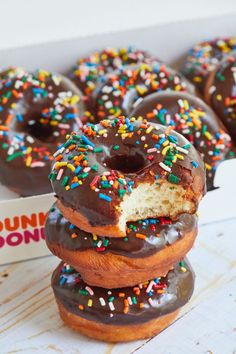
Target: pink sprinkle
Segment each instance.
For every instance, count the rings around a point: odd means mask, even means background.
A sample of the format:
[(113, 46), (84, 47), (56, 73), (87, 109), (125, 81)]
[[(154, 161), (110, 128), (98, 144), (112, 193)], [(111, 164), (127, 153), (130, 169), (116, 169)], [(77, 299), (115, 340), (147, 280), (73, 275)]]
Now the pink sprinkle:
[(78, 117), (75, 118), (75, 119), (78, 126), (81, 128), (83, 125), (80, 118)]
[(60, 180), (64, 171), (65, 170), (61, 168), (58, 173), (56, 179), (59, 180)]
[(39, 167), (44, 167), (45, 165), (45, 163), (40, 161), (35, 161), (37, 162), (33, 162), (30, 167), (32, 168)]
[(93, 290), (88, 286), (85, 287), (85, 288), (89, 293), (92, 297), (94, 294)]
[(60, 128), (65, 129), (69, 129), (70, 127), (71, 126), (67, 124), (63, 124), (61, 123), (57, 126)]
[(157, 151), (157, 148), (151, 148), (147, 150), (147, 153), (152, 153)]

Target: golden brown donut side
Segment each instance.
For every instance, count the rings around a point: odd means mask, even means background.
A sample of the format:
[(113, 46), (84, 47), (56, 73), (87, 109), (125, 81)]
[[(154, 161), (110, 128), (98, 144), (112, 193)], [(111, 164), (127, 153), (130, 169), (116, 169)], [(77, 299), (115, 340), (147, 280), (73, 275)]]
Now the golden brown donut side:
[(169, 314), (159, 317), (155, 319), (142, 324), (132, 325), (124, 325), (120, 326), (100, 323), (93, 321), (88, 320), (78, 316), (68, 311), (58, 299), (56, 299), (61, 319), (72, 329), (81, 333), (89, 337), (103, 341), (110, 342), (124, 342), (141, 339), (148, 338), (158, 334), (172, 323), (176, 318), (179, 312), (179, 309)]
[(68, 250), (57, 244), (48, 242), (46, 238), (48, 249), (56, 256), (69, 264), (79, 272), (85, 282), (92, 286), (97, 286), (107, 288), (112, 288), (132, 286), (146, 281), (148, 276), (149, 279), (154, 278), (157, 276), (165, 276), (175, 263), (184, 258), (184, 257), (193, 246), (197, 233), (197, 228), (190, 231), (182, 238), (158, 251), (153, 255), (142, 258), (130, 258), (123, 256), (110, 253), (103, 254), (99, 253), (92, 249), (84, 251), (74, 251)]

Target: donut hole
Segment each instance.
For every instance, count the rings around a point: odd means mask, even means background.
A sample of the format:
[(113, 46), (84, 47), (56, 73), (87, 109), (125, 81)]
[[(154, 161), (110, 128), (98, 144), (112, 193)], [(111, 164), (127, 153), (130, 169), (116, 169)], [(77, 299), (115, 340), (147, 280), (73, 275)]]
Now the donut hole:
[(106, 166), (113, 170), (117, 170), (124, 173), (128, 174), (129, 173), (136, 173), (144, 168), (146, 164), (144, 157), (143, 157), (140, 153), (136, 152), (135, 153), (128, 155), (116, 155), (108, 157), (103, 161), (106, 165)]
[(51, 125), (48, 123), (43, 125), (35, 115), (33, 119), (29, 119), (23, 123), (18, 121), (13, 123), (12, 129), (14, 132), (25, 133), (34, 138), (45, 143), (51, 143), (55, 141), (56, 141), (57, 137), (55, 134), (55, 128)]
[(36, 121), (32, 124), (27, 124), (27, 125), (26, 129), (29, 134), (30, 135), (35, 138), (41, 141), (46, 142), (52, 142), (56, 140), (56, 137), (53, 135), (54, 131), (53, 127), (51, 125), (47, 124), (41, 124), (40, 122)]

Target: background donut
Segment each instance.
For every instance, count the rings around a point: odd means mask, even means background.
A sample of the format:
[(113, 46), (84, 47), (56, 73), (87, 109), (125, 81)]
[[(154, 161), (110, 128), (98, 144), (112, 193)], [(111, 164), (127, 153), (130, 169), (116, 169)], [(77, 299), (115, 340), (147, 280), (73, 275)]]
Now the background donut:
[(205, 96), (206, 100), (212, 107), (221, 119), (224, 124), (227, 128), (235, 144), (236, 144), (236, 51), (230, 55), (220, 62), (215, 71), (211, 73), (206, 83), (205, 90)]
[(82, 125), (81, 120), (84, 110), (80, 92), (74, 84), (68, 79), (58, 74), (52, 73), (42, 70), (38, 70), (33, 73), (29, 73), (23, 69), (19, 68), (10, 68), (5, 71), (0, 73), (0, 167), (1, 171), (0, 178), (1, 183), (23, 196), (27, 196), (47, 193), (51, 191), (50, 183), (48, 183), (48, 176), (51, 166), (52, 155), (71, 130), (77, 129)]
[(173, 126), (176, 131), (186, 137), (195, 147), (200, 153), (205, 163), (207, 182), (207, 191), (214, 189), (214, 176), (219, 163), (235, 155), (232, 151), (232, 142), (227, 130), (210, 107), (205, 104), (201, 99), (187, 93), (177, 92), (162, 92), (160, 93), (155, 93), (144, 98), (142, 102), (131, 112), (131, 116), (142, 116), (151, 122), (155, 122), (160, 124)]
[(194, 83), (201, 93), (204, 93), (205, 84), (209, 74), (214, 71), (218, 64), (222, 59), (226, 55), (230, 53), (231, 51), (236, 49), (236, 37), (229, 38), (217, 38), (213, 40), (209, 41), (204, 41), (195, 45), (194, 47), (190, 49), (181, 70), (186, 77), (192, 82)]

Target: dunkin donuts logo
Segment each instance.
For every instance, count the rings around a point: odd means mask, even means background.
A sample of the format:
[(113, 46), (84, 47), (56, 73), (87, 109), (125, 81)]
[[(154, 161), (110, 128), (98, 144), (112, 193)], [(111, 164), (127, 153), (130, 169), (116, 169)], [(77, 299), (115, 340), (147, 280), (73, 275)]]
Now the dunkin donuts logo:
[(45, 239), (44, 232), (44, 226), (47, 214), (48, 213), (40, 212), (38, 213), (33, 213), (30, 215), (23, 215), (19, 216), (7, 217), (0, 221), (0, 248), (7, 246), (11, 246), (13, 247), (24, 244), (29, 244), (33, 242), (38, 242), (42, 239)]

